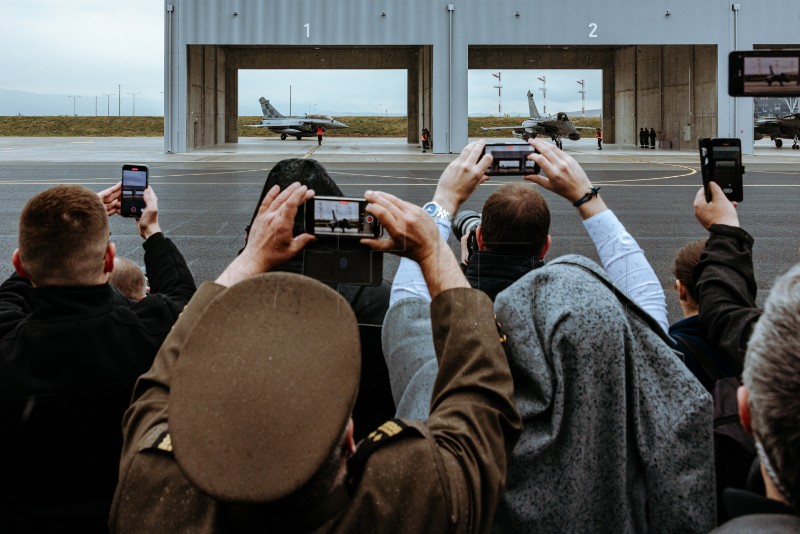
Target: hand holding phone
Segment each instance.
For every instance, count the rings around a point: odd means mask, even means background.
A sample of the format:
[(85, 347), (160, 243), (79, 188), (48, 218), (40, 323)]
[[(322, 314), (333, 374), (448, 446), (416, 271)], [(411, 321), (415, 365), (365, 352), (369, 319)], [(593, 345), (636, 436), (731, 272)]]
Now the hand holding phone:
[(317, 240), (307, 246), (303, 252), (302, 274), (325, 282), (377, 286), (383, 281), (383, 254), (361, 243), (361, 239), (381, 237), (382, 228), (377, 218), (366, 210), (368, 200), (359, 198), (315, 196), (306, 202), (304, 208), (304, 228), (306, 233), (316, 236)]
[(707, 230), (714, 224), (721, 224), (729, 226), (740, 227), (735, 204), (729, 201), (716, 183), (712, 182), (709, 185), (708, 192), (711, 193), (711, 200), (706, 200), (706, 191), (702, 188), (698, 190), (693, 205), (695, 216), (702, 226)]
[(707, 202), (711, 201), (711, 193), (709, 189), (709, 183), (713, 181), (717, 183), (730, 202), (741, 202), (743, 198), (743, 183), (742, 176), (744, 172), (741, 155), (741, 140), (737, 138), (702, 138), (698, 140), (700, 155), (702, 180)]
[(534, 162), (527, 159), (528, 155), (532, 153), (538, 153), (534, 147), (527, 143), (514, 143), (498, 144), (493, 143), (485, 145), (484, 154), (492, 154), (493, 160), (486, 173), (488, 175), (524, 175), (539, 174), (540, 170), (539, 166)]

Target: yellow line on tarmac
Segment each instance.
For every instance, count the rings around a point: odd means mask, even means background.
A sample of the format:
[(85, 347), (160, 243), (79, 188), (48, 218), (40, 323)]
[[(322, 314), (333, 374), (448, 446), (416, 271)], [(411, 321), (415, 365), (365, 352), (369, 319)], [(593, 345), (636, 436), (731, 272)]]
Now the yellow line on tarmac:
[(321, 145), (317, 145), (317, 146), (313, 148), (303, 156), (303, 159), (309, 158), (313, 153), (321, 147)]

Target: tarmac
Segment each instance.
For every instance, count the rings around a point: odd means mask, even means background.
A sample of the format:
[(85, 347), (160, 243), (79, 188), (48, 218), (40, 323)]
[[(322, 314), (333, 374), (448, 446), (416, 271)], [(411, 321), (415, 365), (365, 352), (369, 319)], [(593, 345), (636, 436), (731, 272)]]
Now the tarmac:
[[(110, 162), (173, 163), (211, 162), (268, 163), (291, 157), (310, 157), (326, 163), (405, 163), (445, 165), (454, 158), (454, 154), (423, 153), (420, 145), (410, 144), (404, 138), (327, 137), (320, 147), (313, 138), (282, 141), (278, 138), (240, 138), (239, 142), (195, 149), (186, 153), (166, 153), (163, 137), (0, 137), (0, 162), (60, 162), (67, 163)], [(697, 150), (642, 149), (633, 145), (604, 144), (602, 151), (597, 150), (596, 139), (587, 138), (576, 141), (564, 140), (563, 147), (582, 163), (599, 163), (619, 160), (609, 156), (622, 156), (662, 163), (697, 163)], [(784, 163), (795, 164), (800, 162), (800, 151), (791, 150), (788, 145), (778, 150), (768, 139), (756, 142), (754, 154), (743, 156), (743, 163)], [(514, 139), (491, 139), (491, 142), (520, 142)]]

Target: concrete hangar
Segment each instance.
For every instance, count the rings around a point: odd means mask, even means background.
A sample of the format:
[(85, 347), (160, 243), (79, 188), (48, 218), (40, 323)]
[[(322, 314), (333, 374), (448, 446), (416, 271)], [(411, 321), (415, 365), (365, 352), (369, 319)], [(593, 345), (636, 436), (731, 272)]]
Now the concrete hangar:
[(729, 51), (759, 48), (799, 48), (800, 2), (791, 0), (563, 0), (331, 0), (165, 0), (165, 151), (182, 153), (197, 147), (237, 142), (238, 76), (239, 69), (406, 69), (408, 89), (408, 142), (416, 143), (423, 124), (434, 132), (436, 153), (458, 152), (467, 142), (468, 69), (603, 69), (603, 129), (606, 142), (636, 145), (640, 125), (656, 125), (665, 148), (694, 148), (700, 136), (740, 136), (745, 153), (753, 152), (753, 99), (732, 99), (727, 94), (727, 59)]

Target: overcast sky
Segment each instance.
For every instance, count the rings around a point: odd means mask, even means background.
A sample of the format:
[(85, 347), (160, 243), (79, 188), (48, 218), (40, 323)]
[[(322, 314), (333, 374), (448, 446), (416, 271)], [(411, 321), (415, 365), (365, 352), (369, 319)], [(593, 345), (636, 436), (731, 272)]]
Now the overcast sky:
[[(117, 114), (117, 91), (121, 85), (122, 115), (130, 115), (135, 94), (137, 115), (163, 115), (163, 0), (0, 0), (0, 88), (57, 96), (41, 99), (63, 103), (63, 114), (71, 114), (73, 109), (79, 115), (105, 114), (107, 105), (111, 114)], [(285, 71), (240, 71), (239, 115), (260, 115), (259, 96), (267, 98), (285, 115), (289, 115), (289, 86), (292, 86), (292, 114), (352, 112), (406, 114), (406, 71), (328, 71), (289, 70)], [(527, 115), (526, 91), (533, 90), (539, 111), (543, 113), (542, 84), (537, 78), (546, 75), (547, 113), (581, 110), (580, 79), (585, 80), (585, 109), (601, 108), (601, 71), (542, 70), (538, 71), (502, 70), (502, 114)], [(497, 80), (488, 69), (469, 72), (469, 114), (496, 114), (498, 109)], [(44, 114), (43, 110), (23, 109), (22, 114)], [(81, 97), (73, 101), (68, 95)]]

